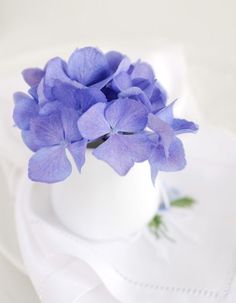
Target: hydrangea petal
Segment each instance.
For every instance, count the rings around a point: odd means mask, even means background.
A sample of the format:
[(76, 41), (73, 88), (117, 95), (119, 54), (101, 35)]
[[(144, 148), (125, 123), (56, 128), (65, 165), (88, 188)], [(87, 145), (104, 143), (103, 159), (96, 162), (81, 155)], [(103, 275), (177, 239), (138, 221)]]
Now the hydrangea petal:
[(32, 181), (48, 183), (53, 183), (61, 181), (67, 178), (71, 174), (72, 168), (70, 163), (66, 156), (65, 148), (59, 145), (58, 146), (48, 147), (43, 148), (38, 151), (33, 155), (29, 161), (29, 168), (28, 173), (29, 177)]
[(130, 76), (127, 72), (121, 72), (115, 77), (114, 78), (112, 84), (113, 88), (117, 91), (122, 91), (127, 89), (128, 88), (132, 86), (132, 82)]
[(60, 80), (61, 82), (68, 83), (70, 80), (67, 74), (66, 73), (66, 63), (61, 58), (57, 57), (54, 58), (50, 60), (49, 60), (45, 68), (45, 84), (49, 86), (53, 86), (55, 82), (55, 80)]
[(127, 174), (130, 169), (134, 164), (134, 161), (128, 155), (128, 150), (127, 146), (123, 143), (122, 139), (122, 135), (118, 135), (116, 134), (111, 136), (102, 144), (93, 151), (94, 156), (98, 159), (107, 162), (119, 175), (123, 176)]
[(151, 177), (154, 187), (155, 185), (156, 178), (159, 172), (159, 164), (158, 160), (159, 154), (159, 149), (156, 150), (156, 151), (152, 153), (151, 157), (149, 159), (150, 169), (151, 173)]
[(147, 123), (147, 111), (144, 105), (140, 102), (130, 99), (119, 99), (115, 101), (110, 105), (109, 105), (105, 112), (105, 116), (110, 125), (115, 131), (126, 132), (136, 132), (140, 131), (144, 129)]
[(31, 120), (30, 127), (33, 136), (35, 136), (40, 143), (41, 141), (42, 146), (48, 146), (58, 144), (64, 141), (64, 133), (61, 119), (60, 114), (59, 112), (54, 112), (53, 114), (47, 115), (38, 116), (38, 117)]
[(34, 152), (35, 152), (41, 148), (47, 146), (44, 142), (42, 142), (38, 139), (35, 136), (31, 130), (23, 130), (21, 133), (22, 138), (24, 143), (25, 143), (28, 148)]
[(173, 108), (177, 100), (174, 101), (164, 108), (157, 113), (158, 117), (162, 120), (170, 124), (172, 124), (174, 117), (173, 112)]
[(194, 122), (188, 121), (184, 119), (173, 119), (172, 126), (176, 134), (186, 133), (190, 133), (195, 132), (198, 130), (198, 127)]
[(98, 103), (94, 105), (81, 116), (78, 121), (78, 127), (80, 132), (83, 137), (89, 140), (94, 140), (110, 132), (110, 127), (104, 116), (104, 111), (106, 107), (106, 103)]
[(38, 87), (36, 86), (32, 87), (31, 86), (28, 90), (29, 95), (31, 95), (38, 104), (38, 96), (37, 91)]
[(70, 142), (72, 141), (76, 141), (81, 139), (81, 136), (78, 129), (77, 122), (79, 118), (79, 114), (75, 109), (63, 106), (62, 102), (54, 101), (53, 102), (49, 102), (47, 103), (41, 108), (40, 113), (41, 115), (45, 115), (47, 116), (54, 113), (56, 117), (60, 120), (58, 126), (57, 125), (57, 130), (62, 127), (63, 128), (64, 138), (65, 140)]
[(105, 56), (102, 52), (95, 48), (89, 47), (79, 49), (75, 50), (73, 54), (70, 57), (68, 61), (68, 73), (71, 78), (78, 81), (80, 83), (87, 86), (94, 84), (94, 83), (104, 79), (109, 75), (109, 69), (107, 60)]
[(76, 97), (78, 105), (77, 107), (81, 114), (85, 112), (92, 106), (99, 102), (103, 102), (104, 104), (107, 100), (106, 97), (99, 89), (93, 88), (83, 88), (85, 89), (80, 89), (76, 91)]
[(61, 118), (64, 132), (64, 136), (66, 141), (71, 142), (76, 141), (81, 139), (81, 136), (78, 129), (77, 123), (79, 118), (79, 114), (74, 109), (70, 108), (62, 108), (61, 111)]
[(30, 122), (32, 118), (36, 117), (38, 113), (38, 105), (36, 101), (27, 95), (23, 93), (19, 92), (14, 94), (15, 107), (13, 113), (13, 119), (15, 123), (19, 128), (23, 130), (27, 130), (29, 127)]
[(160, 168), (161, 170), (166, 171), (175, 171), (182, 170), (185, 166), (186, 165), (185, 154), (183, 145), (180, 139), (176, 138), (175, 138), (170, 146), (169, 151), (169, 156), (166, 160), (166, 162), (164, 161), (161, 163)]
[(57, 57), (55, 57), (48, 62), (45, 68), (45, 71), (44, 82), (42, 86), (43, 93), (49, 101), (50, 100), (55, 100), (55, 97), (53, 93), (53, 88), (59, 83), (67, 83), (72, 85), (76, 84), (70, 79), (66, 73), (66, 64), (61, 58)]
[(81, 169), (85, 162), (85, 153), (87, 144), (87, 140), (84, 139), (73, 143), (69, 145), (68, 144), (68, 149), (70, 152), (74, 160), (79, 171), (81, 171)]
[(105, 54), (107, 55), (105, 55), (107, 59), (110, 69), (114, 72), (116, 71), (120, 63), (124, 57), (124, 55), (119, 52), (115, 51), (111, 51), (107, 53)]
[(137, 101), (141, 101), (146, 107), (150, 112), (151, 110), (151, 104), (148, 98), (144, 92), (138, 87), (131, 87), (119, 93), (119, 97), (124, 98), (128, 98), (133, 99)]
[(143, 89), (149, 85), (150, 84), (154, 82), (154, 73), (152, 67), (148, 64), (144, 62), (140, 62), (139, 60), (134, 66), (134, 68), (132, 72), (131, 77), (133, 81), (133, 86), (137, 86)]
[(149, 161), (151, 168), (151, 173), (153, 182), (155, 182), (155, 179), (158, 171), (176, 171), (181, 170), (185, 167), (186, 163), (184, 149), (181, 141), (177, 138), (175, 138), (172, 142), (169, 148), (169, 154), (167, 158), (164, 149), (162, 145), (160, 145), (153, 150), (152, 154), (149, 160)]
[(142, 162), (146, 160), (150, 157), (153, 148), (153, 144), (150, 141), (146, 133), (143, 132), (141, 133), (130, 135), (124, 135), (120, 136), (120, 138), (123, 144), (126, 145), (127, 149), (127, 157), (129, 157), (135, 162)]
[(172, 142), (175, 135), (175, 134), (171, 126), (167, 123), (160, 119), (157, 115), (151, 114), (149, 114), (148, 119), (148, 127), (158, 134), (160, 139), (161, 139), (160, 142), (158, 138), (158, 143), (162, 144), (164, 148), (166, 156), (168, 156), (169, 149), (170, 145)]
[(117, 68), (117, 70), (109, 76), (103, 80), (92, 85), (92, 87), (94, 87), (100, 89), (104, 88), (112, 79), (120, 73), (124, 71), (128, 71), (131, 65), (130, 59), (128, 57), (124, 57), (121, 61)]
[(55, 99), (61, 102), (64, 106), (69, 107), (71, 107), (75, 109), (78, 109), (78, 104), (76, 96), (76, 91), (79, 89), (74, 86), (74, 85), (67, 83), (62, 82), (58, 80), (55, 81), (55, 85), (52, 89), (52, 93)]
[(54, 112), (58, 112), (61, 106), (61, 103), (58, 101), (51, 101), (53, 102), (48, 102), (43, 105), (40, 108), (40, 112), (39, 110), (40, 115), (48, 115)]
[(45, 86), (44, 81), (45, 79), (43, 78), (40, 82), (37, 88), (37, 91), (38, 103), (41, 105), (46, 103), (50, 100), (46, 97), (45, 92)]
[(117, 68), (116, 72), (114, 73), (114, 77), (115, 76), (122, 72), (128, 72), (130, 68), (131, 64), (131, 62), (129, 58), (125, 56), (121, 61)]
[(44, 75), (44, 71), (42, 69), (38, 68), (29, 68), (24, 70), (23, 70), (22, 74), (25, 81), (29, 86), (34, 87), (32, 86), (37, 86), (40, 82)]
[[(152, 91), (150, 95), (150, 101), (152, 105), (152, 112), (155, 113), (165, 107), (167, 99), (167, 95), (166, 92), (162, 86), (156, 81), (156, 82), (153, 87)], [(145, 91), (146, 93), (146, 90)]]

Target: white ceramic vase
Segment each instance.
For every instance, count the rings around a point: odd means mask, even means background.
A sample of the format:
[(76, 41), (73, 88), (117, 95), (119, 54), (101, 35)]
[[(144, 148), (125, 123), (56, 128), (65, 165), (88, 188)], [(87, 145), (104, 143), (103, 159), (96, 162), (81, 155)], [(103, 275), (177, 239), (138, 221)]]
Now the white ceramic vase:
[(146, 162), (135, 164), (126, 176), (121, 177), (106, 163), (97, 159), (92, 155), (92, 151), (88, 149), (86, 152), (86, 162), (80, 175), (75, 167), (71, 176), (63, 182), (52, 185), (52, 202), (54, 211), (61, 223), (74, 233), (88, 239), (101, 240), (108, 240), (126, 237), (138, 231), (149, 222), (156, 212), (160, 201), (160, 191), (154, 187), (151, 181), (149, 164)]

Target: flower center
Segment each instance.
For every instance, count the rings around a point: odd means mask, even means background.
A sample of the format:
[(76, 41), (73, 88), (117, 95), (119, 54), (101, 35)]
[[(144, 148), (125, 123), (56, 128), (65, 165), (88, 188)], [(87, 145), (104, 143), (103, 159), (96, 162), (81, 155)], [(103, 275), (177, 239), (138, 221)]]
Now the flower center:
[(60, 142), (60, 145), (66, 148), (68, 146), (68, 142), (65, 140), (64, 140)]

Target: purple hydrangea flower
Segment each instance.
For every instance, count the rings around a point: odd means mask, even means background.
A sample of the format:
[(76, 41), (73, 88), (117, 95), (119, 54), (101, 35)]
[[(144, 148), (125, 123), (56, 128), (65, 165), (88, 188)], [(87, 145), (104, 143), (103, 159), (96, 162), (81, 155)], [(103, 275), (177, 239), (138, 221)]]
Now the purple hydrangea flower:
[(125, 175), (136, 162), (149, 161), (153, 183), (159, 171), (174, 171), (182, 169), (186, 164), (183, 145), (177, 135), (184, 133), (197, 131), (197, 126), (192, 122), (186, 120), (174, 118), (173, 111), (174, 102), (167, 106), (167, 95), (164, 89), (155, 77), (154, 71), (150, 65), (141, 61), (132, 64), (128, 57), (116, 51), (112, 51), (105, 54), (96, 48), (86, 47), (74, 51), (67, 62), (58, 57), (51, 59), (43, 69), (37, 68), (30, 68), (23, 71), (23, 78), (30, 87), (27, 94), (20, 92), (14, 94), (15, 105), (13, 117), (16, 126), (21, 130), (23, 141), (34, 153), (29, 162), (29, 178), (34, 181), (50, 183), (62, 181), (70, 175), (72, 167), (66, 155), (66, 149), (70, 152), (79, 172), (84, 164), (86, 147), (92, 143), (98, 143), (93, 152), (95, 157), (106, 162), (120, 175)]
[(104, 103), (98, 103), (89, 109), (78, 121), (78, 127), (83, 137), (92, 141), (104, 136), (106, 137), (106, 141), (96, 148), (93, 153), (97, 158), (105, 161), (113, 167), (119, 175), (125, 175), (134, 164), (136, 162), (141, 162), (147, 160), (151, 152), (152, 147), (147, 135), (144, 130), (147, 124), (148, 111), (142, 103), (131, 99), (118, 99), (108, 105)]
[(66, 155), (66, 149), (70, 152), (77, 166), (80, 171), (85, 161), (85, 151), (87, 144), (87, 140), (81, 137), (77, 127), (78, 113), (72, 109), (62, 108), (57, 110), (53, 111), (47, 115), (40, 115), (30, 121), (30, 129), (23, 132), (23, 137), (28, 146), (36, 152), (29, 161), (29, 176), (31, 180), (36, 181), (50, 183), (57, 182), (63, 180), (71, 174), (71, 165)]

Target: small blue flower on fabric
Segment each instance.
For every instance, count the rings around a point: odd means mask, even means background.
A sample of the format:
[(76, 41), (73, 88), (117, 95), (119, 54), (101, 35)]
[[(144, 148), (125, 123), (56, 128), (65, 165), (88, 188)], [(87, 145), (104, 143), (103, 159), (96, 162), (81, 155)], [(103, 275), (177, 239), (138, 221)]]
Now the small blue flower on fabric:
[(68, 150), (80, 172), (85, 162), (86, 147), (96, 146), (93, 153), (97, 159), (105, 161), (121, 176), (125, 176), (136, 162), (149, 161), (153, 184), (159, 171), (174, 171), (183, 169), (186, 164), (184, 150), (181, 140), (177, 136), (183, 133), (196, 132), (198, 128), (193, 122), (175, 118), (173, 113), (174, 101), (167, 106), (167, 93), (156, 77), (152, 67), (147, 63), (140, 60), (132, 64), (128, 57), (116, 51), (105, 53), (95, 47), (84, 47), (74, 51), (66, 62), (57, 56), (48, 61), (44, 68), (29, 68), (24, 70), (22, 74), (25, 81), (29, 86), (28, 94), (21, 92), (14, 93), (15, 106), (13, 113), (13, 119), (16, 126), (20, 129), (23, 141), (34, 153), (29, 162), (29, 177), (32, 181), (51, 183), (62, 181), (70, 175), (72, 167), (66, 153)]

